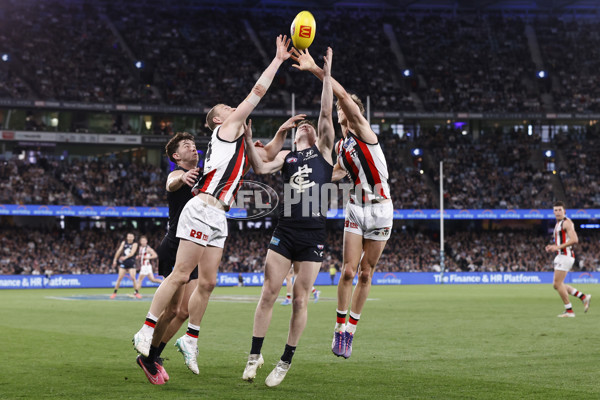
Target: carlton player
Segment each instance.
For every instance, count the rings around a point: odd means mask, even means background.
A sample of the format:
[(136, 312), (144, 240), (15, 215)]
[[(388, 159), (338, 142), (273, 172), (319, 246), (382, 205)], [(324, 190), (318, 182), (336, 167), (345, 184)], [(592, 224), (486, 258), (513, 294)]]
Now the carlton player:
[[(355, 185), (347, 205), (343, 247), (343, 264), (338, 287), (338, 300), (337, 317), (332, 345), (332, 350), (335, 355), (347, 358), (351, 355), (353, 338), (364, 305), (368, 296), (375, 267), (390, 236), (393, 222), (393, 208), (388, 181), (388, 171), (386, 161), (377, 137), (364, 115), (364, 108), (359, 98), (355, 95), (351, 95), (332, 77), (333, 94), (338, 98), (337, 106), (338, 120), (344, 138), (335, 146), (339, 157), (333, 172), (333, 180), (339, 180), (347, 173)], [(307, 50), (301, 51), (294, 50), (293, 59), (299, 63), (293, 65), (296, 69), (309, 71), (323, 81), (324, 71), (317, 66)], [(356, 288), (352, 294), (352, 283), (360, 264), (360, 274)], [(351, 300), (351, 307), (348, 326), (345, 320)]]
[[(167, 177), (166, 186), (169, 215), (167, 232), (157, 250), (159, 263), (159, 274), (166, 278), (170, 275), (173, 269), (180, 240), (176, 237), (177, 225), (182, 209), (192, 197), (191, 189), (197, 181), (200, 172), (198, 166), (199, 158), (195, 143), (195, 138), (187, 132), (179, 132), (165, 145), (165, 151), (170, 161), (178, 165)], [(138, 332), (134, 337), (133, 341), (135, 349), (141, 354), (137, 361), (144, 371), (149, 371), (150, 376), (156, 375), (157, 370), (161, 373), (164, 381), (169, 381), (169, 376), (163, 366), (160, 356), (166, 345), (179, 329), (188, 317), (188, 303), (190, 296), (196, 285), (195, 281), (198, 277), (198, 270), (196, 266), (189, 276), (188, 282), (176, 291), (165, 311), (159, 316), (153, 336), (149, 325), (144, 331), (150, 330), (150, 335), (143, 335)]]
[[(323, 87), (318, 127), (318, 131), (307, 121), (303, 121), (298, 124), (295, 142), (297, 146), (297, 151), (281, 151), (273, 162), (263, 163), (251, 144), (251, 123), (246, 131), (249, 160), (257, 174), (270, 174), (281, 170), (284, 186), (284, 200), (280, 206), (280, 216), (269, 245), (265, 263), (265, 278), (261, 295), (255, 314), (251, 350), (242, 378), (250, 382), (255, 378), (258, 368), (265, 364), (261, 350), (271, 319), (274, 304), (279, 294), (281, 286), (292, 265), (296, 276), (293, 286), (292, 315), (290, 320), (288, 337), (283, 354), (265, 382), (268, 387), (278, 386), (283, 380), (289, 369), (298, 343), (307, 321), (307, 308), (309, 293), (315, 281), (322, 262), (326, 237), (326, 216), (328, 203), (321, 195), (321, 186), (331, 182), (333, 167), (332, 154), (334, 139), (334, 130), (332, 117), (333, 97), (330, 78), (332, 51), (329, 47), (325, 59)], [(290, 281), (287, 287), (292, 287)]]
[(127, 233), (125, 241), (122, 241), (113, 258), (113, 268), (117, 266), (117, 261), (119, 265), (118, 276), (113, 293), (110, 297), (112, 299), (116, 298), (117, 292), (120, 287), (121, 280), (122, 280), (126, 273), (128, 273), (133, 283), (134, 291), (134, 296), (139, 299), (143, 298), (139, 293), (139, 288), (136, 279), (135, 259), (138, 248), (138, 244), (135, 240), (135, 235), (132, 233)]
[(553, 235), (554, 243), (545, 247), (546, 252), (555, 252), (556, 256), (554, 260), (554, 274), (553, 287), (558, 293), (564, 303), (565, 311), (557, 316), (560, 317), (576, 317), (568, 296), (570, 294), (582, 300), (584, 307), (584, 312), (588, 311), (590, 305), (591, 295), (583, 293), (563, 282), (568, 272), (572, 269), (575, 259), (575, 254), (572, 246), (578, 243), (578, 237), (575, 231), (573, 222), (566, 215), (565, 204), (561, 201), (556, 201), (553, 206), (553, 212), (557, 222), (555, 226)]
[[(198, 350), (197, 343), (200, 326), (211, 293), (216, 285), (217, 273), (227, 235), (227, 222), (225, 213), (233, 202), (247, 166), (245, 143), (243, 136), (245, 121), (267, 91), (280, 65), (290, 57), (292, 51), (288, 51), (290, 40), (280, 35), (276, 39), (277, 52), (269, 67), (265, 70), (246, 99), (236, 109), (221, 103), (212, 108), (207, 115), (207, 125), (213, 131), (205, 159), (205, 165), (202, 177), (193, 189), (194, 196), (182, 210), (177, 229), (177, 236), (180, 240), (174, 270), (162, 283), (155, 294), (144, 327), (138, 332), (139, 336), (151, 336), (154, 330), (145, 326), (154, 326), (159, 316), (165, 309), (178, 289), (187, 282), (193, 269), (198, 265), (198, 275), (197, 286), (191, 295), (188, 306), (190, 315), (186, 334), (176, 341), (176, 346), (184, 356), (185, 363), (192, 372), (199, 374), (197, 359)], [(141, 364), (151, 384), (163, 384), (164, 380), (159, 372), (148, 370)]]

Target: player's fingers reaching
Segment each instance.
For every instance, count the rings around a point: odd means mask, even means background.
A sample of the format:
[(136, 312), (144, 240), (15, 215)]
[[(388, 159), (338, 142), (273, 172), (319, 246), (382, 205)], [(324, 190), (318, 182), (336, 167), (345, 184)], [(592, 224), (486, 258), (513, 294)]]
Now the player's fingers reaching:
[(252, 121), (253, 120), (249, 119), (247, 124), (244, 124), (244, 134), (248, 140), (252, 138)]

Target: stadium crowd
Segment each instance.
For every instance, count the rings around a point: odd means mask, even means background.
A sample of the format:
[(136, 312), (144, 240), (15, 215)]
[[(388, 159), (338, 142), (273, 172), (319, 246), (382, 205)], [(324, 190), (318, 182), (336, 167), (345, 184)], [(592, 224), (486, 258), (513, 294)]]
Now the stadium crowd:
[[(556, 192), (552, 184), (550, 172), (544, 170), (541, 158), (540, 138), (534, 135), (530, 136), (519, 130), (514, 130), (508, 134), (489, 133), (476, 140), (455, 130), (431, 130), (424, 135), (417, 142), (430, 152), (435, 166), (439, 165), (440, 160), (444, 162), (444, 196), (447, 208), (461, 209), (512, 208), (551, 208)], [(432, 179), (439, 185), (439, 175), (436, 169), (433, 173)]]
[[(202, 106), (244, 98), (273, 51), (273, 40), (277, 34), (288, 33), (293, 10), (278, 7), (244, 8), (203, 7), (193, 3), (149, 6), (130, 2), (100, 4), (73, 2), (23, 2), (7, 1), (5, 13), (0, 14), (0, 34), (7, 57), (0, 70), (0, 96), (14, 99), (51, 100), (120, 104), (152, 104)], [(597, 22), (582, 18), (543, 16), (502, 16), (498, 14), (442, 13), (414, 13), (363, 9), (358, 13), (351, 9), (338, 8), (333, 10), (315, 9), (319, 32), (310, 50), (316, 56), (323, 54), (327, 46), (333, 46), (336, 56), (334, 75), (364, 98), (369, 94), (374, 109), (384, 111), (468, 111), (473, 112), (574, 111), (579, 112), (598, 111), (598, 49)], [(320, 86), (315, 78), (292, 68), (291, 64), (279, 74), (262, 106), (273, 108), (289, 107), (290, 94), (297, 91), (297, 107), (314, 107), (320, 98)], [(548, 77), (539, 79), (526, 32), (528, 27), (534, 27), (543, 65), (548, 67)], [(551, 94), (548, 105), (542, 100), (543, 94)]]
[[(600, 207), (600, 173), (595, 166), (595, 159), (600, 149), (600, 145), (591, 132), (561, 132), (548, 145), (556, 150), (556, 178), (544, 163), (540, 136), (526, 134), (519, 128), (506, 133), (490, 131), (475, 138), (473, 134), (463, 135), (459, 129), (439, 127), (424, 130), (412, 141), (408, 142), (397, 135), (386, 133), (380, 134), (380, 142), (387, 160), (390, 186), (395, 209), (438, 208), (439, 162), (444, 160), (444, 191), (445, 207), (453, 209), (505, 209), (550, 208), (554, 200), (564, 195), (568, 209)], [(13, 158), (0, 162), (0, 204), (45, 204), (123, 206), (166, 206), (165, 182), (167, 173), (161, 168), (148, 164), (138, 164), (115, 160), (63, 160), (42, 158), (33, 163)], [(279, 174), (257, 176), (251, 172), (244, 177), (245, 181), (258, 181), (270, 186), (281, 196), (283, 192), (282, 182)], [(424, 153), (418, 157), (412, 156), (411, 150), (418, 147)], [(341, 208), (344, 204), (339, 200), (332, 203), (333, 208)]]
[[(112, 266), (112, 259), (119, 244), (125, 237), (125, 231), (107, 231), (99, 229), (83, 230), (33, 230), (29, 228), (5, 227), (0, 234), (0, 274), (58, 274), (113, 273), (118, 272)], [(496, 231), (455, 231), (446, 236), (446, 250), (445, 267), (447, 271), (551, 271), (553, 256), (544, 251), (544, 247), (551, 239), (551, 234), (546, 235), (531, 231), (515, 231), (503, 229)], [(401, 272), (440, 272), (439, 250), (439, 236), (434, 232), (417, 232), (403, 229), (399, 229), (394, 232), (385, 249), (378, 267), (378, 271)], [(221, 272), (262, 272), (271, 231), (263, 229), (244, 230), (230, 229), (220, 269)], [(600, 270), (600, 233), (579, 231), (580, 242), (575, 249), (579, 261), (577, 265), (581, 270), (592, 271)], [(328, 271), (331, 264), (340, 270), (342, 257), (342, 230), (329, 229), (326, 256), (321, 271)], [(159, 231), (145, 233), (149, 239), (149, 245), (157, 249), (163, 234)]]

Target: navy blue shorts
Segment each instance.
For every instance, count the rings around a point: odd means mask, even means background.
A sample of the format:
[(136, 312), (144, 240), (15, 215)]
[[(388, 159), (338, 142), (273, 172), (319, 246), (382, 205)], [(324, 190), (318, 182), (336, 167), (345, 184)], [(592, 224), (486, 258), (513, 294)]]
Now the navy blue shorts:
[(293, 261), (301, 261), (322, 262), (325, 247), (326, 235), (325, 229), (294, 229), (287, 227), (276, 226), (268, 248)]
[[(173, 239), (165, 236), (157, 249), (157, 251), (159, 262), (159, 266), (158, 271), (160, 275), (166, 278), (172, 271), (174, 267), (179, 243), (179, 239)], [(192, 272), (189, 279), (190, 281), (198, 278), (198, 268), (197, 266)]]

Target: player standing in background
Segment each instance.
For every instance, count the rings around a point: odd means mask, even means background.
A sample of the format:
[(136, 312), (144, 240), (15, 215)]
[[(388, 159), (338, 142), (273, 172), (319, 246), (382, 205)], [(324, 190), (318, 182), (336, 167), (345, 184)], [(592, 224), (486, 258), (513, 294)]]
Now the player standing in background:
[[(279, 294), (283, 281), (293, 265), (296, 276), (295, 283), (287, 283), (293, 291), (292, 310), (288, 336), (283, 354), (276, 366), (264, 381), (268, 387), (277, 386), (282, 382), (291, 365), (293, 356), (307, 321), (307, 307), (309, 292), (318, 274), (323, 258), (324, 244), (326, 240), (326, 227), (327, 201), (322, 201), (322, 185), (330, 183), (333, 169), (332, 153), (335, 133), (332, 118), (333, 96), (330, 79), (332, 51), (329, 47), (325, 61), (321, 109), (317, 130), (307, 121), (299, 122), (295, 141), (297, 145), (297, 151), (281, 151), (273, 162), (263, 163), (251, 144), (251, 122), (246, 132), (249, 159), (256, 173), (261, 174), (269, 174), (281, 170), (283, 179), (285, 196), (280, 205), (280, 214), (278, 224), (273, 233), (265, 261), (265, 276), (260, 299), (255, 312), (251, 350), (242, 378), (251, 382), (256, 376), (257, 371), (264, 363), (261, 350), (272, 316), (273, 306)], [(296, 203), (287, 197), (295, 197)]]
[[(244, 136), (245, 121), (267, 91), (280, 65), (291, 56), (289, 49), (290, 40), (280, 34), (276, 41), (277, 52), (271, 63), (263, 73), (246, 99), (235, 108), (222, 104), (215, 105), (207, 115), (207, 125), (213, 131), (206, 155), (203, 176), (193, 189), (194, 196), (183, 209), (178, 222), (177, 237), (181, 239), (177, 253), (175, 266), (172, 273), (163, 281), (156, 292), (145, 322), (136, 336), (140, 342), (151, 341), (158, 318), (168, 305), (177, 291), (189, 280), (189, 276), (193, 269), (198, 265), (198, 283), (190, 297), (188, 308), (190, 315), (186, 334), (177, 340), (176, 345), (178, 349), (184, 356), (185, 363), (193, 373), (200, 374), (197, 362), (198, 348), (197, 344), (200, 325), (207, 306), (209, 298), (216, 284), (218, 268), (227, 234), (227, 222), (225, 213), (233, 202), (243, 176), (248, 168)], [(138, 363), (143, 369), (150, 382), (154, 384), (164, 384), (164, 379), (157, 369), (153, 359), (145, 360), (138, 356)]]
[[(373, 273), (391, 233), (393, 222), (393, 208), (388, 181), (388, 170), (385, 158), (377, 137), (364, 115), (364, 108), (359, 98), (355, 95), (350, 95), (335, 79), (331, 78), (333, 91), (338, 100), (337, 105), (338, 120), (344, 137), (335, 145), (338, 159), (333, 172), (333, 181), (339, 180), (348, 174), (354, 185), (350, 198), (346, 206), (346, 216), (343, 243), (343, 263), (338, 288), (338, 301), (337, 316), (332, 345), (332, 350), (335, 355), (349, 358), (352, 352), (353, 339), (362, 310), (370, 291)], [(324, 71), (317, 66), (307, 50), (301, 51), (294, 49), (292, 58), (299, 63), (293, 65), (296, 69), (309, 71), (323, 81)], [(352, 283), (360, 265), (360, 272), (358, 282), (353, 294)], [(349, 322), (346, 326), (346, 317), (351, 300), (351, 305)]]
[(147, 236), (140, 236), (140, 244), (137, 257), (140, 261), (140, 271), (138, 277), (137, 287), (141, 289), (143, 281), (146, 277), (152, 282), (156, 283), (160, 283), (163, 279), (158, 279), (154, 277), (152, 262), (151, 260), (157, 259), (158, 255), (148, 244)]
[(573, 287), (564, 283), (567, 274), (571, 269), (575, 260), (575, 254), (572, 246), (578, 243), (578, 237), (575, 231), (573, 222), (567, 217), (564, 202), (558, 201), (553, 204), (553, 212), (557, 222), (554, 229), (554, 244), (548, 245), (544, 248), (548, 252), (555, 252), (556, 256), (554, 260), (554, 272), (553, 287), (558, 293), (564, 303), (565, 311), (557, 316), (560, 317), (575, 317), (569, 297), (570, 294), (582, 300), (584, 307), (584, 312), (587, 312), (590, 306), (591, 294), (584, 294)]
[(138, 245), (135, 241), (135, 235), (129, 232), (126, 236), (126, 240), (121, 242), (121, 243), (115, 254), (112, 265), (114, 269), (117, 265), (117, 260), (119, 263), (119, 271), (113, 294), (109, 297), (112, 299), (116, 298), (117, 292), (120, 287), (121, 281), (127, 272), (128, 272), (132, 281), (134, 289), (134, 296), (139, 299), (141, 299), (141, 295), (139, 293), (139, 288), (137, 284), (136, 277), (135, 259), (138, 247)]

